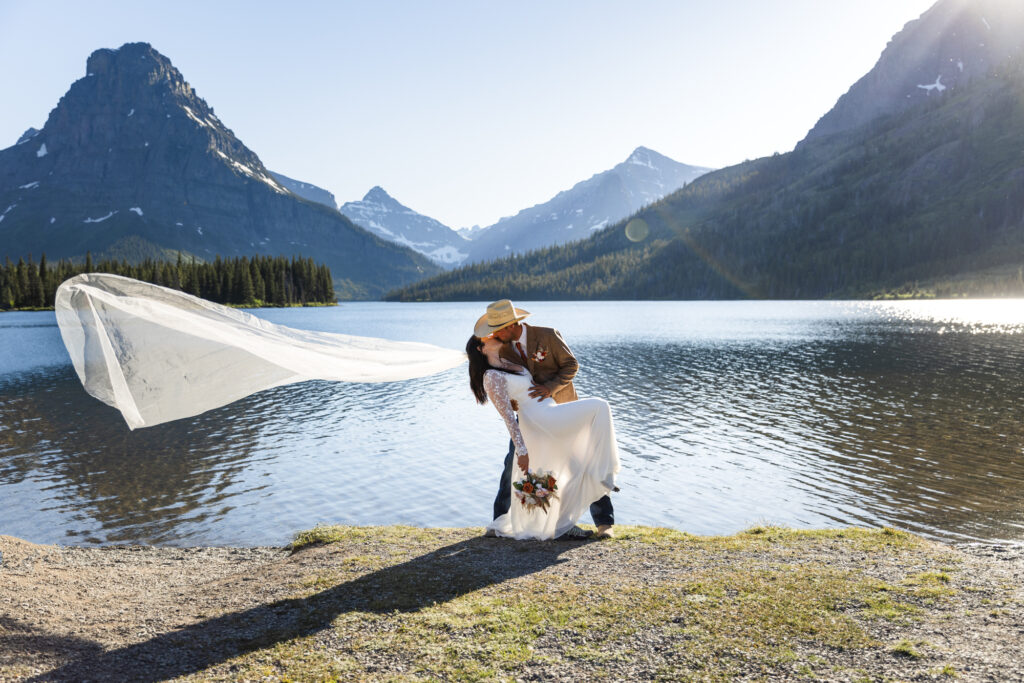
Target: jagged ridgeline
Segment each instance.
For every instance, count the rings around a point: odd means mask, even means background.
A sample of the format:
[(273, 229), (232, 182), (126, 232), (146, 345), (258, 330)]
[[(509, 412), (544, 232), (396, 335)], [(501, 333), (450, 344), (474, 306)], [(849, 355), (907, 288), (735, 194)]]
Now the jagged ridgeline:
[(30, 129), (16, 144), (0, 151), (0, 243), (3, 253), (14, 255), (47, 253), (52, 259), (71, 258), (80, 262), (88, 251), (98, 258), (173, 260), (178, 251), (211, 262), (218, 253), (225, 258), (259, 255), (312, 256), (329, 266), (335, 278), (335, 289), (340, 298), (376, 298), (389, 289), (439, 272), (441, 268), (419, 253), (382, 239), (357, 226), (333, 208), (297, 196), (268, 171), (258, 156), (241, 142), (166, 57), (145, 43), (129, 43), (116, 50), (100, 49), (89, 56), (84, 77), (74, 82), (52, 111), (41, 130)]
[(681, 190), (587, 240), (449, 272), (388, 294), (391, 300), (584, 299), (674, 299), (867, 297), (877, 295), (1024, 296), (1024, 59), (1024, 4), (988, 1), (942, 0), (893, 39), (876, 68), (851, 89), (795, 151), (751, 161), (704, 175)]
[(260, 256), (222, 259), (218, 256), (213, 262), (205, 263), (179, 256), (175, 261), (144, 259), (139, 262), (104, 260), (94, 263), (90, 255), (80, 264), (65, 259), (49, 264), (44, 253), (38, 264), (30, 257), (14, 263), (8, 257), (0, 268), (0, 310), (53, 308), (56, 291), (61, 282), (79, 273), (95, 272), (116, 274), (179, 290), (222, 304), (249, 306), (288, 306), (333, 304), (335, 300), (331, 272), (327, 265), (318, 265), (310, 258), (295, 258)]

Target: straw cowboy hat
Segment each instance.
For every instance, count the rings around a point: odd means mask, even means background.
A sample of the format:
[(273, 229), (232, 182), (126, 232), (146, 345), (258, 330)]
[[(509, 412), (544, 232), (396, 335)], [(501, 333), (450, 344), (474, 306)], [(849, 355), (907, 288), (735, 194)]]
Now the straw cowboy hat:
[(504, 299), (489, 304), (486, 313), (478, 319), (475, 326), (474, 333), (477, 337), (484, 338), (504, 328), (515, 324), (529, 316), (529, 312), (522, 309), (515, 308), (509, 299)]

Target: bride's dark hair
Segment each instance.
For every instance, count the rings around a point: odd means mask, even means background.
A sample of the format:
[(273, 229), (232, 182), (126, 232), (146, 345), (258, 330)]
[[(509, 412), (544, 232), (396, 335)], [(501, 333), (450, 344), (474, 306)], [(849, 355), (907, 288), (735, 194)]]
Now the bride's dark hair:
[(478, 403), (485, 404), (487, 400), (487, 395), (483, 383), (484, 374), (487, 370), (492, 369), (511, 374), (515, 372), (504, 368), (492, 366), (486, 356), (480, 349), (482, 343), (481, 339), (473, 335), (469, 339), (466, 345), (466, 351), (469, 361), (469, 373), (471, 389)]

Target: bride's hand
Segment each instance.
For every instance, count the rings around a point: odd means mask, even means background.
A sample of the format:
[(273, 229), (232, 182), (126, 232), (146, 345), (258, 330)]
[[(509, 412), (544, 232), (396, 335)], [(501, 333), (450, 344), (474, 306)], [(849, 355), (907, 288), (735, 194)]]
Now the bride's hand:
[(520, 469), (525, 473), (527, 473), (529, 468), (529, 458), (528, 454), (524, 454), (517, 457), (517, 463)]

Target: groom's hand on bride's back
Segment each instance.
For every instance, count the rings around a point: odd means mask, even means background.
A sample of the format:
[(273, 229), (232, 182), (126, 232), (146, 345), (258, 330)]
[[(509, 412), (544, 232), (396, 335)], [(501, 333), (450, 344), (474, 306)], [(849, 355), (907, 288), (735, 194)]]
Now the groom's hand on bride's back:
[(539, 402), (551, 396), (551, 390), (544, 385), (538, 384), (533, 384), (529, 391), (529, 396), (536, 398)]

